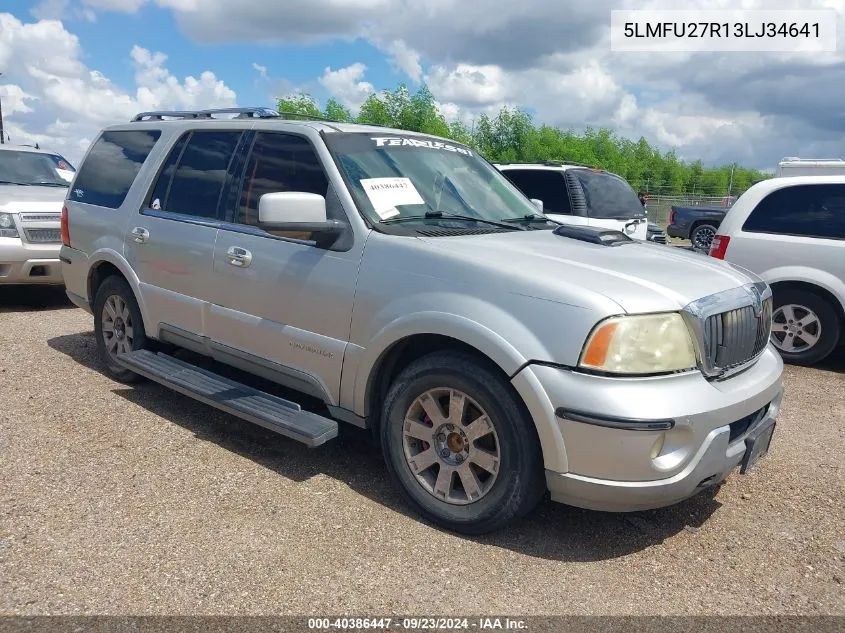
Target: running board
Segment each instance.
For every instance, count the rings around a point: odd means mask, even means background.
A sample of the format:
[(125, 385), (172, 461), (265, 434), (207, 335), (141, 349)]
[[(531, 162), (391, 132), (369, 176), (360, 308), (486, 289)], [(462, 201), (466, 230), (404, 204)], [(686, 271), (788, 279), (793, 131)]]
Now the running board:
[(115, 359), (119, 364), (136, 373), (182, 394), (312, 447), (318, 446), (336, 437), (338, 433), (338, 426), (336, 421), (302, 410), (298, 404), (252, 388), (162, 353), (156, 354), (146, 349), (118, 355)]

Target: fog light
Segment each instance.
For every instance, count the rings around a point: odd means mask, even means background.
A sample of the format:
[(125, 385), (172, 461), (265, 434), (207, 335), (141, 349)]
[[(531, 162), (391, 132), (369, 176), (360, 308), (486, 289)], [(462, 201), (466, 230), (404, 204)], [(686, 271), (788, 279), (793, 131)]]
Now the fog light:
[(665, 433), (660, 433), (660, 434), (652, 447), (650, 456), (652, 460), (656, 459), (660, 454), (665, 444)]

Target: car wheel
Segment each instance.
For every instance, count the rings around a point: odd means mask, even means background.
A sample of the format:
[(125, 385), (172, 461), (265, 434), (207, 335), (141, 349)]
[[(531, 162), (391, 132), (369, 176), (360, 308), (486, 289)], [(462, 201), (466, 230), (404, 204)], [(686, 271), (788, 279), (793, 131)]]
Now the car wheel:
[(694, 249), (706, 252), (708, 252), (711, 244), (716, 234), (717, 230), (715, 226), (708, 224), (703, 224), (696, 227), (690, 235), (690, 240)]
[(811, 365), (819, 362), (828, 356), (836, 347), (840, 339), (840, 321), (836, 312), (829, 302), (813, 293), (797, 289), (787, 289), (774, 292), (773, 318), (771, 341), (786, 362), (799, 365)]
[(148, 344), (139, 307), (131, 289), (126, 281), (116, 276), (111, 276), (105, 280), (97, 291), (94, 306), (95, 335), (99, 357), (109, 377), (119, 382), (130, 383), (138, 381), (141, 377), (117, 363), (114, 359), (121, 354), (146, 348)]
[(546, 490), (541, 449), (533, 423), (509, 382), (468, 354), (437, 352), (413, 362), (394, 380), (384, 404), (381, 431), (382, 444), (389, 472), (409, 501), (426, 517), (441, 526), (456, 532), (475, 535), (493, 531), (530, 511), (539, 502)]

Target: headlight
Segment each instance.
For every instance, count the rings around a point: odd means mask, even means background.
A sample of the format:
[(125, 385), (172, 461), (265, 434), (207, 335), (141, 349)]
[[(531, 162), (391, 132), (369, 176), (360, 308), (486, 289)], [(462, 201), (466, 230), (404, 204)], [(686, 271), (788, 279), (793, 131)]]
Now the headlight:
[(679, 312), (658, 314), (615, 317), (603, 321), (593, 330), (584, 347), (579, 362), (579, 367), (616, 374), (655, 374), (690, 369), (696, 367), (696, 357), (693, 342), (686, 324)]
[(6, 213), (0, 213), (0, 237), (7, 237), (16, 238), (20, 236), (15, 228), (12, 214)]

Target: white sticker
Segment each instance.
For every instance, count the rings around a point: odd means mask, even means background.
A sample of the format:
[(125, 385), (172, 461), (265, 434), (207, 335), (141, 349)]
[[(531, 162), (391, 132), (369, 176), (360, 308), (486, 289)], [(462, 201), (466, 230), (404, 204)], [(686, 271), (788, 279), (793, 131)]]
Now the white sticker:
[(373, 206), (376, 213), (383, 219), (393, 217), (401, 213), (395, 208), (399, 205), (414, 204), (424, 204), (424, 201), (409, 178), (397, 177), (388, 177), (386, 178), (378, 178), (364, 179), (360, 181), (363, 188)]

